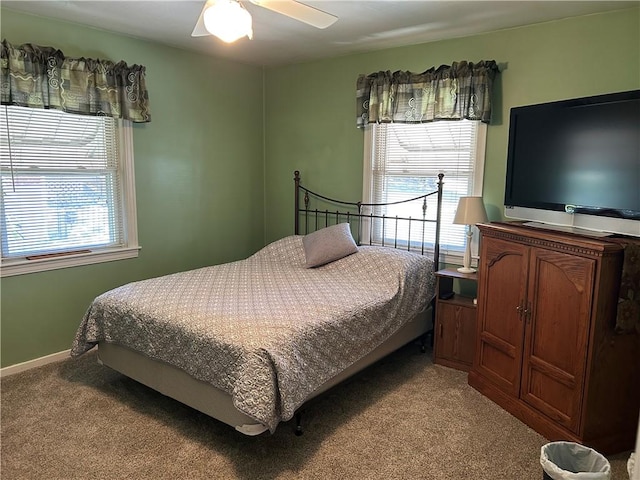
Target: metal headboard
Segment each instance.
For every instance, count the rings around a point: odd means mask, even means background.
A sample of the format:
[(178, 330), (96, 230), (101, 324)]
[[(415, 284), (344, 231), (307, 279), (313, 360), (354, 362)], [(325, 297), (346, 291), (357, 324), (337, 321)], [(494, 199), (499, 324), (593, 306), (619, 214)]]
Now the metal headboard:
[[(402, 221), (408, 222), (408, 235), (411, 240), (411, 224), (416, 224), (421, 231), (421, 239), (418, 243), (421, 254), (425, 254), (425, 224), (430, 223), (435, 223), (434, 255), (434, 265), (439, 268), (441, 214), (444, 174), (438, 174), (437, 190), (406, 200), (384, 203), (347, 202), (333, 199), (314, 192), (300, 184), (300, 173), (297, 169), (294, 173), (295, 191), (295, 212), (294, 231), (296, 235), (306, 234), (324, 227), (345, 221), (356, 227), (356, 243), (360, 246), (364, 228), (368, 225), (369, 230), (368, 235), (369, 245), (372, 245), (373, 229), (374, 220), (380, 220), (384, 231), (385, 222), (395, 222), (395, 234), (393, 240), (393, 245), (385, 244), (384, 233), (382, 236), (381, 245), (396, 248), (404, 247), (404, 245), (398, 246), (398, 224)], [(420, 201), (422, 199), (422, 217), (405, 217), (381, 215), (375, 214), (376, 207), (380, 207)], [(427, 198), (437, 194), (436, 219), (427, 219)], [(332, 205), (332, 209), (310, 208), (312, 198)], [(410, 239), (406, 244), (407, 250), (416, 250)], [(363, 207), (371, 207), (371, 213), (363, 213)], [(300, 199), (301, 192), (304, 192), (302, 203), (302, 209)], [(304, 231), (301, 231), (302, 218), (304, 222)], [(333, 210), (334, 205), (337, 209)]]

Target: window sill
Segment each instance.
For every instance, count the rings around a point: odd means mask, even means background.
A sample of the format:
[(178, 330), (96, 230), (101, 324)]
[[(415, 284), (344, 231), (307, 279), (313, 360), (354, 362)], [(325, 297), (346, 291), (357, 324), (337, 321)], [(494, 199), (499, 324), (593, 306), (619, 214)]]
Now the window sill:
[[(452, 250), (445, 251), (441, 250), (440, 255), (440, 262), (449, 265), (455, 265), (462, 266), (463, 264), (464, 251), (462, 250), (458, 251)], [(389, 248), (395, 248), (407, 251), (407, 247), (405, 242), (394, 247), (392, 241), (385, 240), (384, 246)], [(475, 268), (478, 266), (478, 257), (476, 253), (472, 253), (471, 266)], [(377, 246), (383, 246), (381, 242), (374, 242), (369, 244), (367, 239), (366, 242), (362, 242), (360, 246), (366, 246), (370, 245)], [(429, 250), (425, 249), (424, 255), (433, 257), (433, 249)], [(409, 251), (420, 254), (421, 252), (420, 248), (412, 247)]]
[[(448, 252), (450, 253), (441, 254), (441, 262), (442, 262), (448, 265), (456, 266), (456, 265), (461, 267), (463, 264), (463, 252), (457, 253)], [(478, 266), (478, 257), (472, 254), (471, 263), (470, 267), (477, 268)]]
[(129, 247), (113, 249), (106, 249), (88, 253), (34, 260), (27, 260), (23, 258), (17, 259), (3, 259), (0, 272), (0, 277), (6, 277), (59, 269), (93, 264), (132, 258), (137, 258), (140, 247)]

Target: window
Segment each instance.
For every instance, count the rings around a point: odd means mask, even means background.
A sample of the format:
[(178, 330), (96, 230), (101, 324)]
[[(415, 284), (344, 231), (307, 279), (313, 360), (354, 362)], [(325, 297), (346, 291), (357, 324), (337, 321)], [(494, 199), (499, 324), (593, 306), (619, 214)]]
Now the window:
[[(391, 123), (370, 125), (365, 128), (364, 197), (366, 203), (384, 203), (413, 198), (437, 189), (438, 173), (444, 173), (444, 180), (441, 233), (441, 253), (445, 255), (444, 262), (456, 263), (463, 256), (466, 238), (466, 227), (452, 223), (460, 196), (481, 195), (486, 131), (486, 125), (478, 121), (456, 121), (441, 121), (418, 124)], [(404, 204), (397, 206), (387, 206), (385, 211), (374, 212), (378, 215), (422, 218), (421, 208)], [(393, 238), (395, 234), (395, 221), (385, 221), (384, 228), (379, 220), (373, 229), (373, 243), (380, 243), (383, 236)], [(421, 241), (421, 232), (411, 231), (400, 222), (397, 234), (404, 243)], [(427, 199), (427, 218), (435, 219), (437, 199), (435, 195)], [(428, 224), (425, 240), (433, 239), (435, 235), (435, 224)], [(477, 253), (477, 244), (471, 248)]]
[(21, 274), (133, 257), (138, 253), (135, 205), (132, 135), (130, 122), (103, 116), (76, 115), (59, 111), (9, 106), (0, 107), (1, 196), (0, 208), (1, 236), (2, 276)]

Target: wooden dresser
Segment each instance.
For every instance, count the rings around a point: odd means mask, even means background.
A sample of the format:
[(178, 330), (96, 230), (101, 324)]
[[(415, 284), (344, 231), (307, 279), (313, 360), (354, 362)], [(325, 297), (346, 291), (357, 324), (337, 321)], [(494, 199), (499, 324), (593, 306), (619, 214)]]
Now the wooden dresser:
[(623, 246), (608, 240), (538, 229), (510, 223), (493, 223), (478, 226), (482, 234), (478, 278), (478, 325), (475, 356), (468, 383), (551, 441), (567, 440), (586, 444), (604, 454), (618, 453), (634, 447), (640, 408), (640, 343), (638, 334), (617, 335), (614, 330), (623, 256)]

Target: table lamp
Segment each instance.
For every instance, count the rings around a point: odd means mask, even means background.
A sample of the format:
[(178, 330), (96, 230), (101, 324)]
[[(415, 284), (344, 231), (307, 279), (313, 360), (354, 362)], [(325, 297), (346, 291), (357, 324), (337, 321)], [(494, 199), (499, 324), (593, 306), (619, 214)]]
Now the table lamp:
[(471, 259), (472, 226), (478, 223), (486, 222), (488, 220), (482, 197), (472, 196), (460, 197), (457, 210), (453, 222), (455, 224), (467, 225), (466, 240), (466, 246), (463, 261), (463, 267), (457, 268), (458, 272), (465, 273), (474, 273), (476, 270), (470, 267)]

